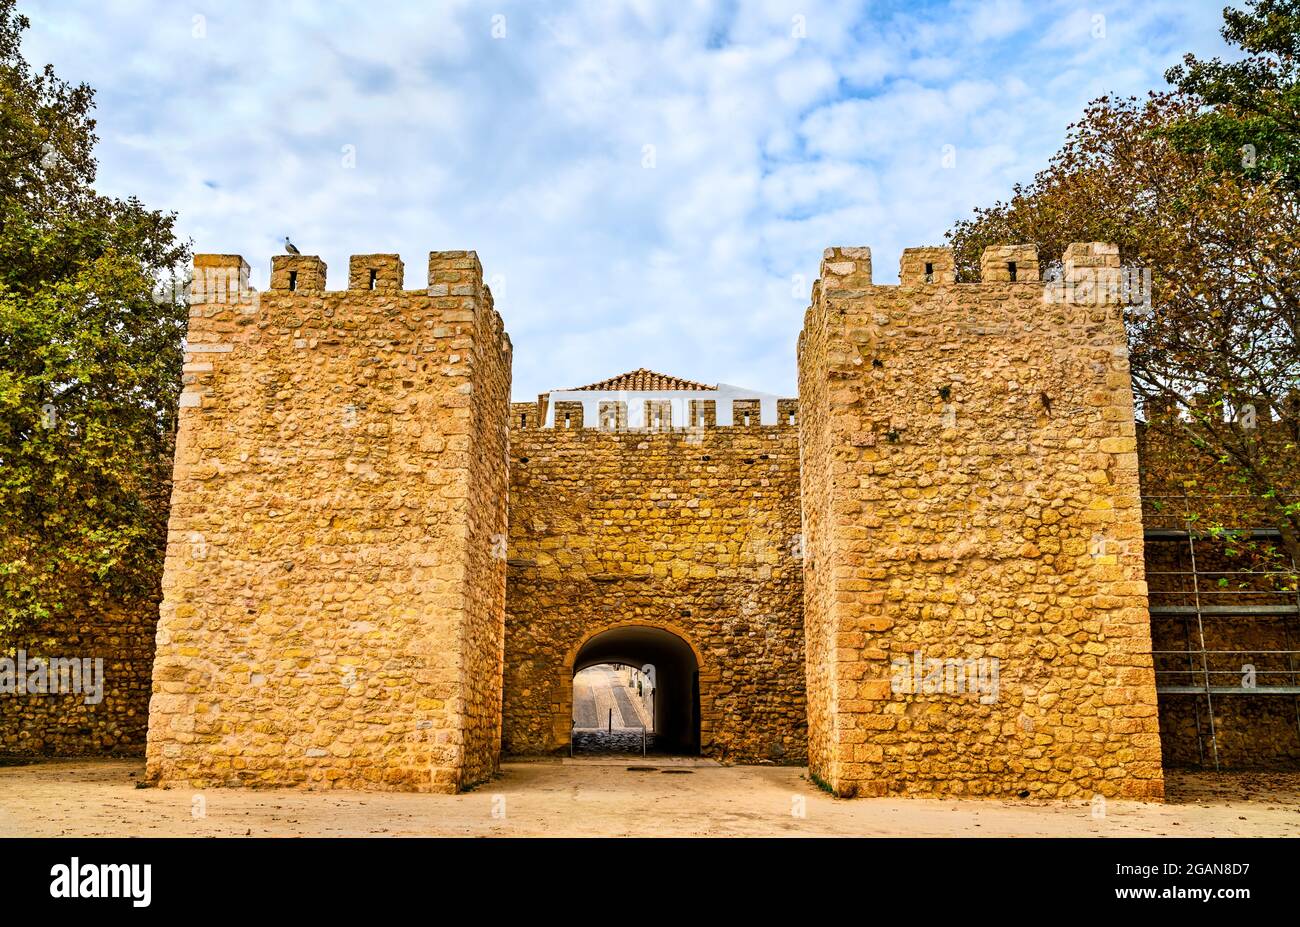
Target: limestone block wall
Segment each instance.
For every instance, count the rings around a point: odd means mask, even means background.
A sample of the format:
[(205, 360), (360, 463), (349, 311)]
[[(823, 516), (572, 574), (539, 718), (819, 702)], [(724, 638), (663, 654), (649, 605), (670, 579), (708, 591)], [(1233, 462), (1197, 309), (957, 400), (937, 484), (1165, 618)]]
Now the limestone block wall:
[(573, 662), (580, 645), (601, 631), (633, 625), (664, 629), (689, 643), (699, 659), (700, 752), (739, 762), (800, 763), (806, 756), (806, 708), (804, 694), (798, 430), (788, 422), (796, 406), (783, 400), (779, 426), (741, 425), (666, 431), (601, 431), (594, 428), (538, 428), (526, 404), (515, 403), (511, 420), (510, 524), (503, 749), (517, 755), (567, 751), (571, 727)]
[(508, 493), (508, 447), (512, 349), (487, 287), (482, 284), (482, 270), (474, 253), (441, 252), (430, 256), (430, 280), (446, 280), (451, 296), (469, 294), (476, 302), (471, 354), (465, 358), (473, 367), (469, 428), (470, 448), (467, 503), (467, 556), (463, 593), (465, 600), (461, 643), (461, 685), (464, 695), (464, 745), (462, 781), (477, 783), (498, 769), (502, 732), (502, 692), (504, 667)]
[[(834, 768), (838, 751), (837, 640), (834, 578), (838, 553), (835, 542), (833, 503), (833, 468), (837, 458), (847, 451), (835, 446), (831, 426), (832, 396), (846, 400), (852, 396), (841, 392), (841, 382), (829, 373), (813, 375), (814, 365), (823, 365), (830, 352), (828, 326), (806, 324), (800, 339), (800, 440), (801, 522), (804, 551), (803, 575), (806, 694), (808, 709), (808, 745), (810, 774), (824, 786), (829, 786), (824, 777)], [(856, 271), (860, 280), (871, 280), (870, 252), (864, 249), (839, 249), (840, 269)], [(821, 281), (813, 285), (813, 305), (821, 302)]]
[(840, 794), (994, 795), (1060, 799), (1096, 795), (1158, 799), (1163, 785), (1144, 573), (1133, 406), (1121, 314), (1094, 283), (1118, 273), (1118, 252), (1107, 245), (1075, 245), (1067, 252), (1064, 285), (1039, 282), (1036, 257), (1017, 247), (986, 253), (984, 283), (951, 284), (937, 260), (932, 282), (919, 279), (905, 257), (902, 286), (874, 286), (867, 249), (828, 249), (801, 337), (799, 356), (806, 563), (805, 598), (812, 773)]
[(247, 287), (247, 265), (237, 255), (197, 255), (146, 751), (148, 780), (161, 785), (260, 785), (452, 791), (482, 779), (495, 768), (499, 750), (498, 699), (503, 635), (505, 444), (511, 350), (472, 251), (431, 254), (428, 289), (402, 291), (402, 263), (395, 254), (354, 257), (347, 291), (325, 291), (326, 267), (316, 256), (275, 257), (270, 291), (256, 294)]

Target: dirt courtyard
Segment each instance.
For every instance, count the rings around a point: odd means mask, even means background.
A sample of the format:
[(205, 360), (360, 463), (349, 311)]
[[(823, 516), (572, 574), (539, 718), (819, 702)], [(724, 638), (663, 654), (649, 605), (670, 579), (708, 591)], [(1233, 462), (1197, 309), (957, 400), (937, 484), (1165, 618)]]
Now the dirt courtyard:
[(131, 760), (54, 760), (0, 767), (0, 836), (761, 836), (1300, 836), (1300, 773), (1168, 773), (1166, 804), (1109, 801), (1100, 817), (1087, 802), (1053, 805), (988, 800), (834, 799), (810, 784), (801, 768), (766, 766), (723, 766), (686, 760), (638, 759), (507, 761), (499, 777), (463, 795), (214, 789), (208, 791), (137, 789), (144, 762)]

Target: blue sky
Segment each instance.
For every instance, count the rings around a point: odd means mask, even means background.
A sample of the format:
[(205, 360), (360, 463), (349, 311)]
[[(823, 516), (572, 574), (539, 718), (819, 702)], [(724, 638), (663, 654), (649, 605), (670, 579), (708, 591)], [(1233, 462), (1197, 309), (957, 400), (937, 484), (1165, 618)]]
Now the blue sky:
[(938, 243), (953, 220), (997, 199), (1043, 166), (1087, 101), (1104, 93), (1135, 94), (1165, 87), (1162, 72), (1185, 52), (1222, 55), (1221, 1), (1147, 0), (1141, 4), (1042, 0), (938, 3), (763, 2), (419, 3), (175, 3), (117, 0), (30, 0), (19, 5), (33, 21), (24, 54), (98, 90), (100, 190), (179, 212), (179, 229), (201, 251), (242, 253), (261, 288), (284, 235), (328, 262), (330, 288), (344, 288), (350, 253), (401, 252), (408, 289), (424, 286), (428, 250), (476, 249), (515, 346), (514, 397), (579, 385), (643, 366), (688, 378), (795, 395), (795, 342), (822, 250), (831, 245), (870, 245), (878, 283), (894, 281), (902, 248)]

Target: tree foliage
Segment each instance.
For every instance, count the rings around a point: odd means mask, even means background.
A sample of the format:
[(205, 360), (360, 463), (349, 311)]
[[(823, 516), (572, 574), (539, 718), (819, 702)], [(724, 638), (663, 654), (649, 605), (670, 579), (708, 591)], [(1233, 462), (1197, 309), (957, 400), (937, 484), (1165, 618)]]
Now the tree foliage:
[(110, 604), (146, 603), (156, 595), (165, 540), (172, 442), (186, 308), (164, 283), (185, 260), (188, 250), (174, 237), (174, 215), (149, 210), (136, 200), (105, 197), (95, 192), (93, 90), (60, 80), (50, 66), (34, 71), (21, 56), (20, 39), (29, 22), (16, 12), (14, 0), (0, 2), (0, 632), (22, 632), (50, 619), (92, 613)]
[[(1169, 72), (1182, 89), (1138, 99), (1099, 98), (1069, 130), (1064, 146), (1029, 184), (1016, 186), (1011, 197), (956, 223), (948, 234), (962, 280), (978, 279), (979, 254), (987, 244), (1033, 243), (1046, 267), (1056, 268), (1069, 242), (1108, 241), (1119, 244), (1123, 263), (1152, 272), (1152, 304), (1127, 317), (1134, 388), (1151, 426), (1182, 444), (1188, 456), (1211, 460), (1233, 474), (1234, 490), (1251, 498), (1247, 508), (1281, 530), (1287, 560), (1300, 558), (1300, 312), (1300, 200), (1294, 174), (1300, 143), (1295, 117), (1297, 3), (1262, 0), (1248, 12), (1228, 11), (1225, 35), (1254, 53), (1233, 66), (1188, 58), (1185, 68)], [(1253, 138), (1261, 157), (1245, 168), (1238, 149)]]
[(1201, 108), (1167, 128), (1169, 137), (1183, 150), (1208, 152), (1217, 171), (1239, 174), (1257, 181), (1276, 177), (1293, 191), (1300, 191), (1300, 0), (1255, 0), (1244, 10), (1225, 8), (1223, 38), (1245, 52), (1241, 59), (1226, 63), (1216, 58), (1206, 61), (1187, 54), (1182, 65), (1171, 68), (1165, 77), (1182, 92), (1202, 102)]

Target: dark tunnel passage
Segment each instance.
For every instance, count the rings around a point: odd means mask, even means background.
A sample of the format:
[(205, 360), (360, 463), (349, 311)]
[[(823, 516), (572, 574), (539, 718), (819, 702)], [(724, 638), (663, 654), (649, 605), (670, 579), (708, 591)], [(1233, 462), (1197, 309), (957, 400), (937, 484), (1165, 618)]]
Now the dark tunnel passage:
[(656, 751), (697, 755), (700, 749), (699, 666), (694, 652), (688, 643), (672, 632), (648, 626), (626, 626), (601, 632), (586, 642), (576, 656), (572, 670), (575, 675), (585, 669), (601, 664), (619, 664), (636, 667), (652, 664), (655, 672), (655, 688), (653, 702)]

